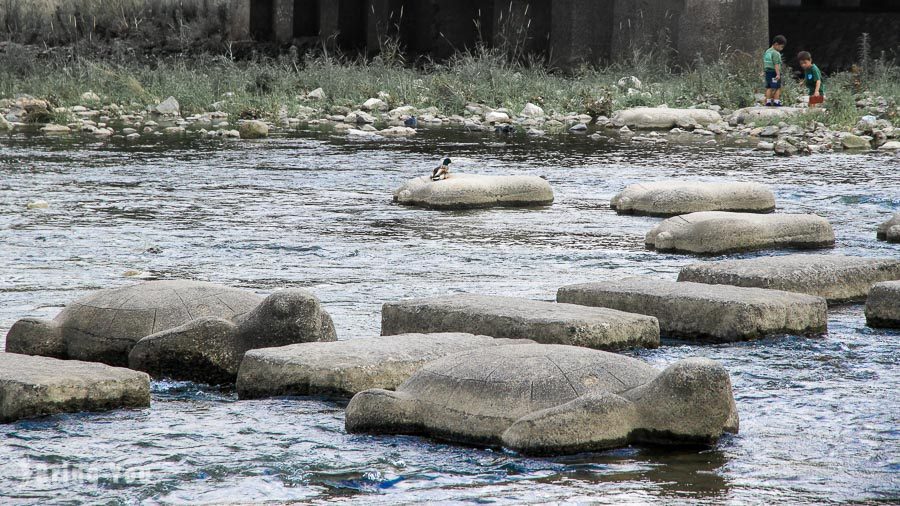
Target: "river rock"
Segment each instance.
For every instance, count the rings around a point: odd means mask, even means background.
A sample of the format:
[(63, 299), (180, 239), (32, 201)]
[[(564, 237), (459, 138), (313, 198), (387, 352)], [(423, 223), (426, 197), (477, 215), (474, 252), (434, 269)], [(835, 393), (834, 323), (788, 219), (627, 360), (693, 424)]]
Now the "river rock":
[(886, 242), (896, 243), (900, 243), (900, 225), (896, 225), (889, 227), (885, 235)]
[(896, 212), (886, 221), (878, 225), (877, 229), (876, 234), (877, 239), (884, 240), (888, 240), (888, 230), (895, 226), (900, 226), (900, 212)]
[(728, 342), (752, 339), (779, 334), (797, 334), (806, 335), (821, 334), (827, 330), (827, 302), (820, 297), (783, 291), (686, 282), (679, 282), (641, 277), (631, 277), (619, 280), (571, 285), (560, 288), (557, 294), (557, 302), (609, 308), (627, 312), (649, 315), (658, 319), (661, 334), (673, 337), (716, 342)]
[[(888, 141), (881, 145), (878, 149), (888, 151), (895, 151), (900, 150), (900, 141)], [(0, 126), (0, 130), (2, 130), (2, 126)]]
[(755, 106), (739, 109), (733, 112), (729, 119), (729, 123), (736, 124), (752, 123), (758, 120), (767, 120), (784, 118), (802, 113), (808, 109), (793, 107), (773, 107)]
[(625, 446), (633, 443), (670, 444), (713, 444), (725, 432), (738, 432), (738, 419), (729, 375), (721, 365), (709, 359), (695, 358), (683, 359), (660, 371), (639, 360), (616, 354), (572, 346), (530, 344), (476, 349), (447, 356), (421, 368), (395, 390), (373, 389), (356, 394), (346, 408), (345, 427), (349, 433), (418, 434), (461, 443), (505, 447), (521, 453), (541, 455), (568, 454)]
[(729, 252), (777, 248), (814, 248), (833, 247), (835, 238), (831, 225), (826, 219), (812, 214), (762, 214), (707, 211), (677, 216), (666, 219), (646, 234), (645, 243), (647, 247), (663, 252), (679, 252), (701, 254), (719, 254)]
[(43, 127), (39, 130), (43, 133), (52, 135), (55, 134), (66, 134), (71, 132), (71, 130), (68, 126), (55, 124), (48, 124)]
[(644, 129), (671, 129), (681, 122), (686, 124), (706, 126), (721, 121), (721, 116), (715, 111), (707, 109), (688, 109), (640, 107), (618, 111), (611, 120), (617, 125), (625, 125), (633, 128)]
[(681, 269), (678, 280), (694, 282), (764, 288), (809, 294), (826, 298), (830, 302), (841, 302), (865, 299), (872, 285), (878, 282), (900, 280), (900, 258), (873, 258), (833, 255), (795, 254), (791, 255), (710, 262), (689, 265)]
[(373, 388), (394, 389), (425, 364), (447, 355), (476, 348), (509, 344), (525, 344), (533, 342), (522, 339), (514, 340), (460, 333), (436, 333), (432, 334), (406, 334), (331, 342), (302, 343), (282, 347), (251, 350), (245, 356), (241, 364), (236, 385), (239, 398), (246, 399), (291, 395), (320, 395), (349, 398), (361, 391)]
[(659, 343), (659, 327), (655, 318), (603, 308), (592, 308), (570, 304), (561, 304), (510, 297), (471, 295), (461, 295), (416, 299), (384, 304), (382, 310), (382, 335), (393, 335), (406, 333), (463, 332), (500, 338), (529, 339), (542, 343), (575, 345), (598, 349), (620, 349), (630, 347), (657, 347)]
[(503, 112), (496, 111), (492, 111), (485, 114), (485, 123), (510, 123), (511, 119), (507, 113)]
[(540, 107), (530, 102), (525, 104), (525, 105), (519, 115), (526, 118), (542, 118), (545, 114), (544, 110)]
[(0, 423), (7, 423), (20, 419), (69, 412), (92, 411), (102, 411), (120, 408), (140, 408), (150, 406), (149, 376), (143, 373), (96, 363), (60, 360), (51, 358), (0, 352)]
[(900, 281), (888, 281), (874, 284), (869, 292), (866, 302), (865, 313), (868, 325), (874, 327), (900, 328)]
[(371, 98), (362, 103), (361, 109), (365, 111), (385, 111), (389, 108), (387, 104), (382, 100), (378, 98)]
[(840, 138), (842, 147), (845, 149), (869, 149), (871, 146), (868, 140), (856, 135), (848, 133), (844, 133)]
[(611, 199), (610, 206), (619, 214), (634, 214), (656, 216), (670, 216), (702, 211), (724, 211), (769, 213), (775, 209), (775, 199), (771, 190), (764, 185), (756, 183), (730, 182), (660, 181), (654, 182), (631, 184)]
[(244, 354), (251, 349), (275, 347), (298, 343), (336, 340), (336, 333), (331, 318), (314, 295), (302, 289), (284, 289), (270, 295), (249, 312), (230, 319), (211, 317), (200, 317), (179, 326), (144, 337), (135, 344), (128, 357), (130, 368), (147, 372), (156, 377), (167, 377), (216, 384), (234, 383)]
[(383, 136), (388, 137), (408, 137), (416, 135), (416, 130), (413, 128), (402, 126), (394, 126), (378, 131), (377, 133)]
[(523, 175), (505, 176), (480, 175), (451, 173), (445, 180), (432, 181), (429, 176), (422, 176), (409, 181), (395, 191), (393, 195), (394, 201), (406, 205), (413, 205), (439, 209), (458, 209), (488, 207), (497, 205), (516, 206), (530, 206), (551, 204), (554, 199), (553, 191), (549, 183), (541, 177)]
[(3, 115), (0, 115), (0, 132), (9, 131), (13, 130), (13, 125), (8, 121), (6, 119)]
[(174, 97), (170, 96), (162, 102), (155, 107), (153, 111), (159, 115), (170, 116), (176, 116), (180, 115), (180, 106), (178, 102)]
[(269, 131), (268, 125), (262, 121), (256, 120), (250, 120), (242, 123), (239, 127), (239, 131), (241, 139), (255, 139), (268, 137)]

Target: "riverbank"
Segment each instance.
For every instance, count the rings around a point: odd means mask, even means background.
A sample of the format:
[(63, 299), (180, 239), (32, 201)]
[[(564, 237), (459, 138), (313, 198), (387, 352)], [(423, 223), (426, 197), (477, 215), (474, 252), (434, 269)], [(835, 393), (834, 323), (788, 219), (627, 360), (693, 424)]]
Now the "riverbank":
[[(412, 67), (403, 64), (403, 57), (348, 60), (322, 54), (236, 61), (223, 56), (171, 57), (137, 64), (122, 56), (73, 58), (64, 51), (37, 52), (33, 47), (7, 43), (0, 48), (0, 130), (39, 130), (53, 135), (80, 132), (101, 137), (188, 134), (233, 137), (257, 137), (306, 125), (343, 130), (361, 137), (414, 135), (409, 129), (388, 127), (448, 127), (537, 135), (635, 127), (617, 119), (620, 112), (640, 106), (712, 110), (722, 119), (702, 124), (674, 124), (676, 134), (690, 132), (710, 137), (709, 141), (769, 137), (774, 151), (791, 154), (830, 149), (890, 146), (900, 133), (900, 67), (885, 63), (872, 64), (867, 72), (847, 72), (828, 77), (828, 99), (825, 111), (798, 110), (791, 114), (743, 119), (734, 112), (759, 103), (761, 90), (756, 60), (738, 55), (678, 72), (652, 56), (635, 56), (631, 62), (602, 69), (586, 68), (568, 75), (543, 66), (510, 63), (497, 52), (461, 53), (446, 63)], [(784, 103), (805, 108), (802, 86), (791, 80), (785, 82)], [(262, 121), (244, 127), (249, 133), (241, 136), (240, 127), (253, 120)], [(660, 141), (649, 136), (634, 135), (636, 140)], [(787, 141), (776, 151), (777, 139)]]

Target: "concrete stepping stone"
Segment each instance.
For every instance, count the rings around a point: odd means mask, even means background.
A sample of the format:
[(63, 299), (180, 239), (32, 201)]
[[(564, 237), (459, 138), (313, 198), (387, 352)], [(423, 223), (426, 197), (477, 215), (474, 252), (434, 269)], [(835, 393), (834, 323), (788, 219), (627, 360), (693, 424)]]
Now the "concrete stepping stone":
[(509, 344), (523, 344), (533, 342), (525, 339), (514, 340), (460, 333), (436, 333), (432, 334), (405, 334), (331, 342), (307, 343), (249, 351), (244, 357), (237, 377), (237, 391), (240, 399), (247, 399), (291, 395), (319, 395), (350, 398), (358, 392), (372, 388), (394, 389), (426, 363), (450, 354), (477, 348)]
[(592, 308), (570, 304), (562, 304), (509, 297), (472, 295), (454, 295), (441, 297), (417, 299), (384, 304), (382, 312), (382, 335), (410, 333), (462, 332), (499, 338), (530, 339), (540, 343), (565, 344), (611, 350), (633, 347), (657, 347), (659, 343), (659, 327), (656, 318), (603, 308)]
[(884, 281), (900, 280), (900, 258), (872, 258), (834, 255), (796, 254), (791, 255), (709, 262), (689, 265), (681, 269), (678, 280), (682, 281), (764, 288), (803, 293), (823, 297), (830, 303), (864, 300), (873, 284)]
[(530, 206), (551, 204), (554, 199), (553, 191), (549, 183), (541, 177), (521, 175), (507, 176), (479, 175), (451, 173), (445, 180), (433, 181), (426, 175), (409, 181), (394, 192), (394, 201), (401, 204), (438, 209), (455, 209), (478, 208), (494, 206)]
[(680, 360), (661, 371), (642, 361), (618, 354), (564, 345), (527, 344), (515, 346), (498, 346), (461, 352), (433, 361), (421, 368), (395, 390), (369, 389), (354, 396), (346, 408), (345, 427), (350, 433), (416, 434), (469, 444), (506, 447), (525, 454), (547, 455), (580, 453), (637, 444), (713, 444), (726, 432), (738, 432), (739, 421), (728, 372), (717, 362), (697, 357)]
[(666, 219), (646, 234), (645, 247), (662, 252), (675, 252), (699, 254), (719, 254), (731, 252), (781, 248), (816, 248), (833, 247), (835, 240), (834, 232), (828, 220), (813, 214), (762, 214), (707, 211), (677, 216)]
[(103, 364), (0, 352), (0, 424), (21, 419), (70, 412), (93, 411), (103, 411), (121, 408), (137, 408), (150, 406), (149, 376), (144, 373)]
[(652, 107), (637, 107), (618, 111), (613, 117), (612, 122), (618, 126), (624, 125), (632, 128), (643, 129), (670, 129), (676, 126), (696, 125), (707, 126), (721, 121), (721, 116), (718, 112), (707, 109), (687, 109)]
[(612, 199), (610, 205), (619, 214), (630, 214), (656, 216), (671, 216), (703, 211), (721, 211), (767, 213), (775, 210), (775, 198), (770, 189), (764, 185), (756, 183), (732, 182), (717, 183), (713, 182), (667, 181), (630, 184)]
[(715, 342), (728, 342), (752, 339), (779, 334), (792, 334), (807, 335), (824, 333), (827, 329), (827, 304), (824, 298), (784, 291), (664, 280), (641, 277), (631, 277), (620, 280), (570, 285), (558, 289), (557, 302), (608, 308), (653, 316), (658, 319), (661, 333), (667, 336)]
[(870, 290), (866, 301), (865, 313), (868, 326), (876, 327), (900, 328), (900, 281), (877, 282)]

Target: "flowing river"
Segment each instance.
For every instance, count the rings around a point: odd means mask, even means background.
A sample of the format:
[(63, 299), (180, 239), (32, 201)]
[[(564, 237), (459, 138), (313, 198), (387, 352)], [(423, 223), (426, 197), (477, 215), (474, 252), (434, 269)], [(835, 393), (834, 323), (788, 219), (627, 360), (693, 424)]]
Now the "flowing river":
[[(772, 186), (781, 212), (816, 212), (830, 219), (838, 239), (834, 254), (897, 257), (900, 247), (875, 240), (875, 226), (900, 208), (900, 158), (883, 153), (818, 155), (780, 159), (739, 146), (711, 146), (704, 143), (634, 144), (615, 138), (600, 143), (578, 135), (532, 139), (426, 130), (413, 140), (353, 143), (340, 135), (312, 131), (255, 142), (141, 140), (138, 144), (21, 136), (0, 138), (0, 350), (9, 327), (21, 316), (53, 317), (66, 303), (93, 290), (134, 283), (137, 278), (189, 278), (223, 283), (265, 293), (284, 287), (305, 287), (316, 293), (334, 319), (340, 340), (379, 335), (381, 303), (406, 298), (466, 292), (552, 300), (559, 285), (645, 273), (674, 280), (681, 265), (714, 259), (645, 251), (642, 238), (659, 218), (616, 216), (608, 200), (628, 183), (667, 178), (758, 181)], [(862, 304), (830, 307), (828, 335), (821, 338), (786, 336), (722, 346), (665, 340), (659, 349), (627, 352), (661, 367), (689, 355), (715, 358), (731, 373), (742, 429), (709, 450), (628, 449), (558, 458), (525, 458), (509, 452), (452, 445), (421, 438), (348, 435), (343, 429), (343, 403), (297, 397), (239, 402), (233, 391), (185, 382), (155, 381), (151, 409), (63, 415), (0, 425), (0, 504), (281, 502), (383, 504), (410, 502), (512, 503), (556, 501), (797, 504), (900, 501), (900, 332), (866, 328)], [(457, 172), (545, 175), (554, 187), (557, 202), (546, 208), (436, 212), (394, 205), (390, 193), (405, 180), (430, 170), (447, 154)], [(26, 203), (47, 200), (47, 209), (28, 209)]]

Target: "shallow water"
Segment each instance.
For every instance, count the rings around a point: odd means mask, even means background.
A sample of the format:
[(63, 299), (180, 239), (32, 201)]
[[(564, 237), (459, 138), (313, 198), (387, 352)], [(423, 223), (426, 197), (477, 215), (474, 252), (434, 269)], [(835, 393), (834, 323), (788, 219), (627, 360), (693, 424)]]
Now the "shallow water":
[[(18, 137), (0, 137), (0, 344), (13, 321), (24, 316), (52, 317), (66, 303), (91, 290), (135, 282), (123, 274), (132, 269), (153, 277), (209, 280), (266, 292), (288, 286), (308, 287), (321, 298), (343, 339), (378, 335), (383, 301), (464, 291), (552, 300), (559, 285), (639, 273), (674, 278), (680, 266), (702, 259), (644, 251), (643, 235), (659, 219), (618, 216), (609, 210), (608, 200), (627, 183), (668, 177), (758, 181), (772, 185), (782, 212), (819, 212), (833, 222), (837, 238), (834, 254), (899, 256), (900, 247), (874, 240), (874, 226), (900, 207), (900, 159), (884, 154), (828, 154), (780, 160), (736, 146), (721, 148), (698, 143), (638, 147), (616, 139), (601, 144), (580, 136), (506, 140), (489, 136), (432, 131), (413, 139), (370, 144), (319, 132), (257, 142), (191, 141), (129, 145)], [(630, 352), (661, 367), (685, 356), (707, 356), (721, 361), (731, 373), (742, 429), (709, 450), (656, 451), (638, 448), (552, 459), (523, 458), (506, 452), (449, 445), (414, 437), (379, 437), (345, 434), (341, 404), (308, 398), (237, 401), (233, 393), (190, 383), (154, 382), (151, 409), (57, 416), (0, 426), (0, 503), (176, 503), (251, 501), (391, 503), (420, 501), (517, 503), (554, 501), (736, 503), (900, 502), (898, 332), (865, 328), (861, 304), (830, 308), (828, 336), (815, 339), (788, 336), (715, 347), (667, 341), (657, 350)], [(430, 169), (447, 153), (459, 172), (544, 174), (554, 186), (557, 201), (548, 208), (434, 212), (395, 206), (389, 195), (402, 181)], [(26, 203), (43, 198), (50, 208), (26, 210)]]

